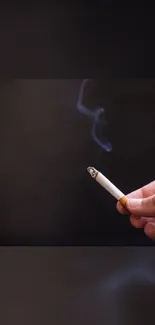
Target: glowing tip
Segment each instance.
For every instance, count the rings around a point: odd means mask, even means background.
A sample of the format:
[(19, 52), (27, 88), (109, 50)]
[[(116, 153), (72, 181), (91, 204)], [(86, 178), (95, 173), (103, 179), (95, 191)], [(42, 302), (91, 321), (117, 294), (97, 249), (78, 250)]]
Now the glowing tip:
[(97, 177), (98, 171), (93, 167), (88, 167), (87, 170), (92, 177), (95, 178)]

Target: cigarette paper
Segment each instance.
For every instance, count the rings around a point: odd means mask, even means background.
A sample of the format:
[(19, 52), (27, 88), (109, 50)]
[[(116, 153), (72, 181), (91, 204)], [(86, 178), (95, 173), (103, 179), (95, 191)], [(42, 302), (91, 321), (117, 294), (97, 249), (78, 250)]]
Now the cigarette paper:
[(126, 207), (127, 197), (111, 182), (101, 173), (98, 171), (93, 167), (88, 167), (87, 169), (89, 173), (92, 177), (93, 178), (103, 187), (115, 198), (125, 207)]

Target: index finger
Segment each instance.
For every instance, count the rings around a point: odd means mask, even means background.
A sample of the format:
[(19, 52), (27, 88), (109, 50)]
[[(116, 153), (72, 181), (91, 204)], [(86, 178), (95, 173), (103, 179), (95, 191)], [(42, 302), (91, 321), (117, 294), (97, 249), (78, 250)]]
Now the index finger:
[[(142, 198), (142, 196), (141, 189), (139, 189), (135, 191), (130, 193), (131, 194), (126, 195), (126, 197), (131, 199), (132, 198)], [(117, 204), (117, 208), (118, 212), (120, 212), (122, 214), (128, 214), (127, 208), (126, 210), (118, 200)]]
[[(130, 199), (135, 198), (140, 198), (138, 199), (145, 198), (146, 198), (155, 194), (155, 181), (152, 182), (147, 185), (146, 185), (139, 189), (134, 191), (127, 195), (125, 196)], [(121, 202), (117, 202), (117, 210), (122, 214), (128, 214), (128, 211), (119, 203)]]

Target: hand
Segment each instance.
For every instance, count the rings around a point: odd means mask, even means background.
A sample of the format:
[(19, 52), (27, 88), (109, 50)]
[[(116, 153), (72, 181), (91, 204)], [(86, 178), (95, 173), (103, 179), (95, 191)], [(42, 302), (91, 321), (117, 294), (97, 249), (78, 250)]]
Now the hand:
[(152, 239), (155, 239), (155, 181), (154, 181), (149, 184), (127, 195), (127, 199), (126, 210), (118, 201), (117, 206), (117, 210), (122, 214), (126, 214), (130, 213), (130, 221), (133, 226), (137, 228), (144, 228), (144, 231), (146, 235)]

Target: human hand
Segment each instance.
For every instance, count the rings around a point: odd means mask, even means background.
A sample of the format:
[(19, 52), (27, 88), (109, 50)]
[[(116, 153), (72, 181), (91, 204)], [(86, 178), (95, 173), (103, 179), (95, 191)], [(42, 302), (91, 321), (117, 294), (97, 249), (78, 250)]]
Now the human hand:
[(130, 213), (130, 221), (133, 226), (137, 228), (144, 228), (144, 231), (146, 235), (152, 239), (155, 239), (155, 180), (147, 185), (131, 193), (126, 196), (127, 198), (126, 209), (119, 203), (121, 202), (117, 202), (117, 210), (122, 214), (126, 214)]

